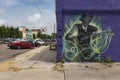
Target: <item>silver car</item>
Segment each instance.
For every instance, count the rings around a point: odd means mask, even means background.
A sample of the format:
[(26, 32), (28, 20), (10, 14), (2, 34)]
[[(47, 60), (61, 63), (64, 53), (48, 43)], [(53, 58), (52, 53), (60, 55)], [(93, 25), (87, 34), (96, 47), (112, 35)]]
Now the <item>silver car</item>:
[(36, 47), (38, 47), (45, 44), (45, 42), (41, 39), (35, 39), (33, 42)]

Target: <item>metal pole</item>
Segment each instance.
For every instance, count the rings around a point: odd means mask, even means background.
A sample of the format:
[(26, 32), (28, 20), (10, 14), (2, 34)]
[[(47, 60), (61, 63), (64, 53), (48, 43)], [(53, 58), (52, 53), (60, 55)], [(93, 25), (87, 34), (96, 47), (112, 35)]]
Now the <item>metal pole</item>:
[(53, 37), (55, 40), (55, 26), (56, 26), (54, 22), (54, 30)]
[(47, 26), (46, 28), (46, 41), (47, 39)]

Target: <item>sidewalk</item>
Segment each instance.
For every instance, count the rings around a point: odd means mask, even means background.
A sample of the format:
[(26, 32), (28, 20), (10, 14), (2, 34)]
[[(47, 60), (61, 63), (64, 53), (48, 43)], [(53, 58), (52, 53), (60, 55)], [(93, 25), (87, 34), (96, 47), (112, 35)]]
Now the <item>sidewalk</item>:
[(66, 80), (119, 80), (120, 78), (120, 63), (103, 64), (101, 63), (65, 63), (64, 66), (65, 70)]
[(98, 63), (67, 63), (61, 64), (63, 63), (57, 63), (56, 65), (55, 61), (56, 55), (56, 51), (49, 51), (49, 50), (48, 46), (44, 46), (39, 48), (38, 48), (27, 52), (18, 56), (13, 60), (14, 62), (15, 63), (11, 65), (9, 69), (3, 72), (0, 72), (0, 80), (119, 80), (120, 76), (120, 63), (112, 63), (108, 64)]

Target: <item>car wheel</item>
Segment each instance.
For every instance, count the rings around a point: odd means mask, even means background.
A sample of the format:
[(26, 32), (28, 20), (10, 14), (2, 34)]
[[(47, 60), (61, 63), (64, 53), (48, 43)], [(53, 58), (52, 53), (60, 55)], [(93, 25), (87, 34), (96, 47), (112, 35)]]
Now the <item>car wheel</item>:
[(10, 49), (13, 49), (12, 45), (11, 47), (10, 45)]
[(37, 47), (37, 43), (35, 43), (36, 48)]
[(42, 44), (37, 44), (37, 48), (38, 47)]
[(17, 46), (17, 49), (21, 49), (21, 46)]

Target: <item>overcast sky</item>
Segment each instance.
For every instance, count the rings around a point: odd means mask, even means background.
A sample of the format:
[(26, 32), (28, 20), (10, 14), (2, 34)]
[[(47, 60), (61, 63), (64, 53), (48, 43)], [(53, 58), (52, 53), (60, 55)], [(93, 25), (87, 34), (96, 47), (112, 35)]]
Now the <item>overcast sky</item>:
[[(0, 0), (0, 25), (1, 25), (5, 24), (3, 25), (14, 26), (26, 26), (28, 28), (35, 28), (46, 27), (47, 25), (48, 29), (47, 28), (48, 32), (48, 33), (52, 33), (54, 28), (53, 25), (54, 22), (55, 24), (55, 7), (54, 0), (34, 0), (38, 6), (42, 13), (42, 15), (39, 11), (35, 6), (35, 3), (34, 5), (33, 0)], [(44, 19), (45, 17), (46, 19), (46, 20)]]

